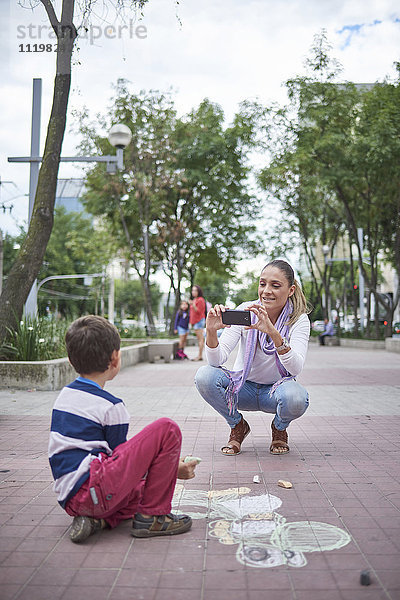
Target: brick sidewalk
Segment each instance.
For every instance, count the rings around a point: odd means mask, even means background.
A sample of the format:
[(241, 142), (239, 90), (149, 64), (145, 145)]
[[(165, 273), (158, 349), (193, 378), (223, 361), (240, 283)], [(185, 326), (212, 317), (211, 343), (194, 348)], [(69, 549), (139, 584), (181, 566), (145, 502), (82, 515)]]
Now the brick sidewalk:
[[(400, 377), (400, 355), (388, 352), (337, 348), (320, 348), (311, 344), (306, 368), (299, 380), (310, 390), (311, 404), (306, 414), (289, 428), (290, 455), (272, 457), (268, 451), (271, 415), (245, 413), (252, 430), (239, 457), (223, 457), (218, 450), (227, 440), (228, 427), (200, 398), (192, 383), (198, 362), (141, 364), (123, 371), (106, 387), (116, 395), (123, 397), (132, 416), (130, 435), (161, 415), (173, 417), (183, 429), (183, 452), (203, 457), (195, 479), (177, 486), (176, 504), (196, 517), (191, 532), (171, 539), (136, 540), (129, 535), (129, 523), (89, 538), (83, 545), (73, 545), (67, 536), (71, 519), (57, 506), (46, 456), (50, 409), (57, 393), (0, 391), (1, 460), (0, 533), (0, 599), (53, 600), (119, 600), (233, 600), (375, 600), (400, 598)], [(360, 586), (361, 570), (368, 570), (372, 585)], [(277, 487), (279, 478), (293, 482), (293, 489)], [(257, 474), (261, 483), (252, 482)]]

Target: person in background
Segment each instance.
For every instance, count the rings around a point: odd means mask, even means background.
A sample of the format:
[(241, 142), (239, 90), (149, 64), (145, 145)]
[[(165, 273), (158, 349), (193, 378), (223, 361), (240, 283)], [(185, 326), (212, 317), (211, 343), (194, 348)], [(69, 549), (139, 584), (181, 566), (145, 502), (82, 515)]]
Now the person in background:
[[(310, 331), (310, 322), (307, 315), (309, 311), (306, 299), (290, 265), (284, 260), (273, 260), (264, 267), (259, 278), (258, 300), (245, 302), (238, 306), (238, 310), (250, 310), (251, 326), (223, 325), (222, 313), (226, 310), (225, 306), (217, 304), (208, 312), (206, 326), (206, 356), (209, 364), (199, 368), (194, 379), (199, 393), (226, 421), (230, 428), (230, 438), (221, 451), (226, 457), (240, 454), (243, 441), (250, 432), (250, 427), (239, 411), (260, 411), (274, 414), (271, 425), (272, 433), (271, 454), (280, 455), (289, 452), (287, 429), (291, 422), (304, 414), (309, 403), (307, 390), (295, 380), (303, 368), (307, 351)], [(229, 370), (223, 366), (238, 344), (239, 346), (233, 370)], [(222, 336), (218, 337), (218, 331), (223, 328)]]
[(191, 292), (190, 307), (190, 323), (192, 326), (198, 340), (199, 350), (198, 356), (191, 360), (198, 361), (203, 360), (202, 356), (204, 347), (204, 329), (206, 321), (206, 304), (201, 286), (193, 285)]
[(189, 314), (190, 310), (188, 301), (183, 299), (180, 304), (180, 307), (176, 314), (174, 328), (174, 333), (179, 335), (179, 347), (177, 352), (174, 358), (181, 359), (188, 359), (188, 356), (184, 353), (184, 349), (186, 344), (187, 337), (189, 330)]
[(328, 336), (333, 336), (334, 334), (334, 327), (332, 322), (327, 318), (325, 318), (324, 321), (324, 331), (318, 336), (319, 338), (319, 344), (321, 345), (325, 345), (325, 337)]

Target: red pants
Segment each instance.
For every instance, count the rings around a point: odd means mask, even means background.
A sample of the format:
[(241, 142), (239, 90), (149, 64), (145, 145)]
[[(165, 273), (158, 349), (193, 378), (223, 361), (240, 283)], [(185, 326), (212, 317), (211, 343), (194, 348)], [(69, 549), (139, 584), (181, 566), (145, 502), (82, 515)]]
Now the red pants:
[(175, 487), (182, 439), (180, 428), (175, 422), (167, 418), (161, 418), (146, 427), (139, 433), (124, 443), (116, 447), (111, 456), (102, 454), (100, 459), (93, 460), (90, 466), (90, 476), (75, 495), (67, 503), (65, 509), (70, 516), (87, 516), (104, 519), (112, 527), (116, 527), (119, 522), (133, 517), (136, 512), (151, 515), (161, 515), (171, 513), (171, 502)]

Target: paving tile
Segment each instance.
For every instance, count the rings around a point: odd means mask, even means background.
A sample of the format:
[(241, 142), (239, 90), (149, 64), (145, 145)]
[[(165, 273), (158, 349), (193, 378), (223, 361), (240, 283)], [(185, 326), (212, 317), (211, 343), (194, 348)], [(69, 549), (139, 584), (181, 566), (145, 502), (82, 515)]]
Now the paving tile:
[(95, 585), (85, 586), (73, 586), (71, 585), (62, 592), (64, 593), (60, 596), (61, 600), (80, 600), (81, 597), (84, 600), (107, 600), (109, 595), (110, 591), (109, 587), (93, 586)]
[(288, 570), (285, 566), (277, 568), (269, 568), (263, 569), (255, 568), (247, 570), (247, 584), (248, 590), (283, 590), (287, 591), (292, 590), (292, 585), (289, 577)]
[[(33, 393), (17, 392), (18, 406), (25, 406), (23, 414), (6, 414), (0, 423), (0, 468), (5, 470), (0, 497), (1, 550), (0, 593), (1, 600), (77, 598), (117, 600), (232, 600), (233, 595), (243, 600), (389, 600), (384, 588), (397, 600), (400, 551), (400, 404), (392, 401), (398, 391), (396, 377), (390, 385), (376, 384), (383, 379), (380, 371), (390, 363), (393, 374), (399, 372), (400, 356), (329, 348), (322, 356), (330, 362), (321, 379), (321, 353), (314, 348), (302, 377), (312, 396), (312, 405), (304, 417), (290, 425), (291, 454), (273, 458), (268, 451), (272, 415), (248, 414), (252, 430), (241, 455), (229, 461), (218, 451), (227, 438), (227, 425), (206, 405), (202, 404), (193, 385), (194, 364), (144, 364), (122, 371), (120, 388), (117, 379), (106, 386), (125, 399), (132, 416), (131, 434), (160, 416), (173, 416), (183, 429), (183, 452), (204, 457), (195, 479), (184, 484), (187, 489), (221, 489), (240, 486), (249, 487), (251, 495), (272, 494), (283, 500), (278, 514), (289, 523), (297, 521), (320, 521), (348, 530), (355, 539), (342, 548), (326, 552), (306, 553), (307, 566), (296, 569), (284, 565), (274, 568), (257, 568), (242, 565), (236, 558), (238, 544), (225, 545), (208, 535), (208, 519), (197, 520), (188, 534), (167, 539), (136, 540), (130, 536), (128, 521), (112, 531), (102, 532), (79, 545), (72, 544), (67, 536), (71, 520), (56, 503), (47, 462), (47, 440), (50, 408), (57, 394), (52, 392)], [(369, 568), (376, 579), (370, 587), (359, 586), (359, 574), (364, 568)], [(277, 479), (288, 479), (295, 485), (291, 491), (277, 487)], [(0, 389), (0, 407), (9, 410), (9, 398)], [(363, 385), (363, 403), (358, 402), (359, 388)], [(261, 485), (253, 484), (254, 474), (260, 475)], [(375, 397), (381, 398), (378, 416)], [(29, 414), (36, 410), (43, 410), (43, 414)], [(362, 382), (368, 373), (368, 385)], [(311, 383), (312, 376), (320, 383)]]
[[(400, 573), (397, 565), (392, 564), (392, 570), (385, 570), (377, 569), (376, 572), (377, 576), (383, 585), (386, 589), (395, 591), (400, 592)], [(398, 593), (398, 594), (400, 598), (400, 593)]]
[(107, 552), (103, 553), (95, 552), (90, 552), (82, 562), (81, 560), (81, 565), (83, 569), (87, 568), (106, 569), (122, 568), (125, 564), (125, 554), (122, 552)]
[(53, 586), (67, 586), (74, 576), (75, 571), (60, 565), (56, 566), (49, 566), (45, 564), (38, 568), (29, 581), (29, 584), (35, 586), (44, 586), (48, 585)]
[[(167, 555), (164, 553), (152, 553), (154, 554), (146, 553), (142, 554), (138, 551), (130, 551), (124, 559), (123, 568), (126, 569), (132, 567), (136, 569), (151, 570), (160, 570), (167, 567), (164, 566), (167, 558), (170, 558), (170, 565), (174, 562), (172, 559), (180, 555)], [(184, 558), (190, 560), (190, 555), (184, 555)], [(89, 560), (98, 555), (97, 554), (89, 556)]]
[(12, 600), (21, 588), (20, 584), (16, 584), (0, 583), (0, 596), (2, 600)]
[[(198, 589), (192, 589), (188, 588), (183, 590), (171, 588), (169, 589), (162, 588), (157, 590), (155, 595), (154, 600), (203, 600), (202, 590)], [(218, 600), (220, 600), (220, 594), (218, 591)]]
[(24, 584), (31, 577), (34, 572), (34, 567), (30, 566), (0, 566), (0, 586), (4, 584)]
[[(249, 590), (247, 596), (248, 600), (266, 600), (267, 597), (270, 600), (297, 600), (297, 595), (295, 596), (293, 590), (280, 590), (282, 591), (274, 590), (265, 590)], [(311, 600), (309, 596), (307, 597)], [(212, 598), (209, 599), (212, 600)]]
[(156, 589), (160, 578), (161, 572), (160, 570), (153, 569), (150, 576), (148, 572), (142, 569), (130, 568), (123, 568), (119, 573), (115, 583), (115, 587), (119, 587), (144, 588), (152, 588)]
[(56, 567), (60, 565), (67, 569), (78, 569), (83, 566), (86, 559), (87, 554), (76, 553), (72, 551), (64, 552), (54, 551), (47, 556), (45, 563), (46, 567)]
[[(134, 600), (155, 600), (155, 596), (157, 591), (155, 588), (143, 588), (139, 589), (135, 588), (132, 595), (128, 597), (129, 592), (126, 587), (114, 587), (111, 591), (107, 599), (108, 600), (128, 600), (128, 598)], [(78, 588), (79, 592), (82, 588)], [(77, 600), (77, 598), (74, 599)]]
[(204, 585), (205, 589), (212, 590), (226, 589), (239, 591), (247, 589), (247, 580), (245, 571), (243, 570), (237, 571), (217, 570), (215, 571), (206, 571), (204, 581)]
[(322, 591), (336, 589), (337, 585), (332, 574), (328, 569), (318, 570), (313, 570), (305, 568), (300, 569), (291, 569), (289, 576), (295, 590), (306, 590), (313, 591), (318, 590)]
[[(323, 595), (323, 600), (343, 600), (343, 596), (339, 590), (324, 590)], [(303, 590), (296, 590), (296, 600), (312, 600), (312, 592)], [(315, 600), (319, 600), (319, 596), (315, 596)]]
[(28, 584), (22, 591), (20, 595), (18, 595), (18, 600), (59, 600), (62, 596), (66, 588), (63, 586), (58, 586), (49, 584), (45, 585), (34, 585)]
[[(344, 589), (340, 590), (341, 596), (343, 600), (388, 600), (388, 596), (387, 593), (376, 588), (375, 589), (370, 586), (368, 587), (360, 585), (358, 590), (354, 589), (346, 590)], [(392, 600), (397, 600), (396, 598)]]
[(202, 585), (202, 572), (198, 571), (185, 571), (182, 567), (182, 571), (162, 571), (159, 580), (159, 587), (163, 589), (180, 589), (184, 590), (189, 589), (201, 589)]
[(112, 586), (119, 574), (119, 570), (110, 568), (88, 569), (90, 568), (85, 569), (81, 568), (81, 569), (73, 571), (73, 575), (69, 585), (76, 586), (82, 585), (86, 587), (91, 585), (96, 586)]
[(47, 552), (24, 552), (16, 551), (9, 554), (7, 558), (2, 561), (2, 565), (6, 567), (10, 566), (27, 567), (25, 566), (37, 567), (45, 560), (47, 556)]
[[(163, 570), (179, 570), (190, 571), (188, 570), (197, 571), (202, 571), (203, 567), (204, 559), (204, 555), (203, 550), (197, 554), (168, 554), (163, 561), (162, 566)], [(215, 562), (215, 556), (211, 562)], [(150, 564), (153, 565), (153, 561), (150, 561)]]

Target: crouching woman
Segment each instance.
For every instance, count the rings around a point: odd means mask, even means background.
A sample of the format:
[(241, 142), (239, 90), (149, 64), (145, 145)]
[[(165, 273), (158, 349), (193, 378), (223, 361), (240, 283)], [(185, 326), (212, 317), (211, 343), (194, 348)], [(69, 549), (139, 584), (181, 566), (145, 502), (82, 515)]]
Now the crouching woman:
[[(250, 432), (250, 427), (239, 411), (260, 411), (273, 414), (270, 452), (276, 456), (289, 452), (287, 429), (292, 421), (303, 415), (308, 406), (308, 392), (295, 379), (303, 369), (307, 350), (310, 331), (307, 302), (291, 266), (284, 260), (274, 260), (265, 266), (260, 276), (257, 301), (243, 302), (237, 309), (251, 311), (251, 327), (222, 324), (222, 313), (227, 309), (222, 305), (216, 305), (209, 311), (206, 322), (206, 356), (208, 364), (197, 371), (195, 382), (200, 395), (226, 420), (230, 428), (230, 436), (227, 444), (220, 449), (224, 455), (233, 456), (240, 453), (243, 441)], [(232, 372), (223, 366), (238, 343), (238, 353)], [(221, 327), (225, 329), (218, 338), (217, 332)]]

